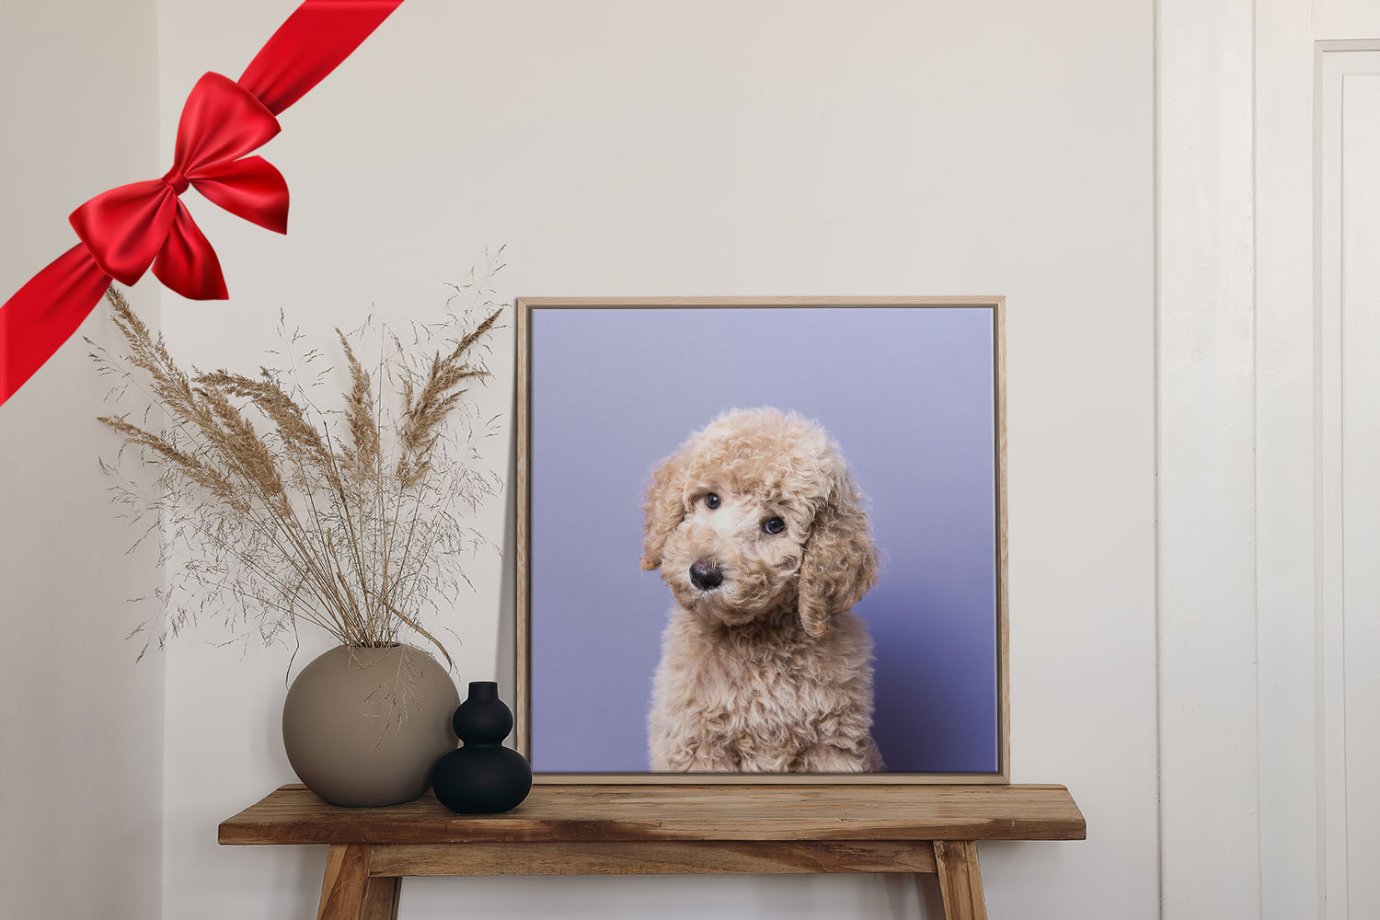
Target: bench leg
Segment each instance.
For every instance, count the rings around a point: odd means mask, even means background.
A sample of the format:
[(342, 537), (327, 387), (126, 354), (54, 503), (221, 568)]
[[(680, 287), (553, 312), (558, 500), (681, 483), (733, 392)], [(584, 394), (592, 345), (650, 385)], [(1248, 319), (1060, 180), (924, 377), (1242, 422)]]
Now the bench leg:
[(376, 876), (369, 879), (359, 920), (397, 920), (401, 883), (401, 877), (382, 877)]
[(987, 916), (979, 866), (976, 842), (970, 841), (934, 841), (933, 846), (946, 920), (987, 920)]
[(361, 916), (369, 881), (368, 872), (371, 850), (367, 845), (350, 844), (346, 845), (332, 845), (329, 850), (317, 916), (317, 920), (358, 920)]
[(397, 920), (401, 881), (399, 877), (369, 876), (369, 868), (372, 851), (368, 845), (335, 845), (330, 847), (317, 916), (318, 920)]

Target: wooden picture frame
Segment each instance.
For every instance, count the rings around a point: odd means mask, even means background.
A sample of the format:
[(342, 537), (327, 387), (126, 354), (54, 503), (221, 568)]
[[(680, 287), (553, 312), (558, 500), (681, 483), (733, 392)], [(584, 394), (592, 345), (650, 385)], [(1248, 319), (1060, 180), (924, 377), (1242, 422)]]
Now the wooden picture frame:
[(516, 675), (515, 738), (518, 751), (531, 758), (531, 594), (530, 543), (532, 532), (531, 483), (532, 415), (532, 313), (536, 310), (583, 309), (695, 309), (847, 307), (966, 308), (992, 311), (992, 323), (995, 467), (996, 675), (997, 770), (990, 772), (960, 773), (886, 773), (854, 774), (760, 773), (535, 773), (534, 782), (550, 784), (882, 784), (973, 784), (1004, 785), (1010, 783), (1009, 707), (1005, 351), (1005, 298), (1001, 296), (956, 296), (814, 297), (788, 296), (784, 297), (538, 297), (517, 299), (517, 444), (516, 465), (517, 499), (515, 613)]

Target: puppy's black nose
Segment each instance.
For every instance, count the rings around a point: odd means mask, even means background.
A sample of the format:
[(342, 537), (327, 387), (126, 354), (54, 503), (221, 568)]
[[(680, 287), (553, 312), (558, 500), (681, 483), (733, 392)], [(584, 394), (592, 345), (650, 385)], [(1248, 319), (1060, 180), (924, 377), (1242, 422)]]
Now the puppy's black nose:
[(695, 587), (700, 590), (711, 590), (721, 585), (723, 581), (723, 571), (717, 564), (708, 563), (702, 560), (694, 563), (690, 568), (690, 580)]

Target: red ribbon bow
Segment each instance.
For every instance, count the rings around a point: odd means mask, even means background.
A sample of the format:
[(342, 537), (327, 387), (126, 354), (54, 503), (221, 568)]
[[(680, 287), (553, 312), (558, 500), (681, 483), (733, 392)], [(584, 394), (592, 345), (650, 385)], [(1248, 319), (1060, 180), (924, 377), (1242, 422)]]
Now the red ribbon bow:
[(225, 299), (228, 295), (219, 259), (179, 197), (190, 187), (229, 212), (278, 233), (286, 233), (289, 194), (284, 178), (269, 162), (250, 154), (280, 131), (277, 116), (322, 80), (401, 4), (402, 0), (305, 0), (261, 50), (237, 82), (215, 73), (204, 74), (190, 93), (179, 121), (173, 167), (160, 179), (129, 184), (98, 195), (74, 211), (69, 219), (81, 242), (44, 268), (0, 307), (0, 404), (4, 403), (72, 335), (114, 280), (133, 285), (151, 267), (161, 283), (190, 300)]
[(287, 184), (278, 170), (262, 158), (244, 156), (273, 138), (280, 130), (278, 120), (255, 96), (224, 76), (209, 72), (198, 81), (184, 106), (178, 129), (173, 166), (162, 179), (133, 183), (100, 194), (74, 211), (69, 221), (101, 270), (120, 283), (132, 286), (152, 264), (155, 276), (166, 286), (190, 300), (224, 299), (228, 296), (221, 268), (214, 250), (178, 197), (190, 186), (227, 211), (275, 232), (286, 233), (289, 198)]

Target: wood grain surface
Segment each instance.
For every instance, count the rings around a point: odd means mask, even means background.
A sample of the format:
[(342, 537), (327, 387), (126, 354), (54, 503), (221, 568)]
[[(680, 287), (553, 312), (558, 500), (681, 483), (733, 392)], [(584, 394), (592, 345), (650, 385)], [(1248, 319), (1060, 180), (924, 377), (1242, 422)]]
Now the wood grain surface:
[(976, 843), (971, 841), (935, 841), (933, 847), (946, 920), (986, 920), (987, 916)]
[(466, 816), (450, 813), (429, 794), (412, 803), (386, 808), (345, 808), (327, 805), (301, 785), (284, 786), (219, 826), (219, 841), (224, 844), (407, 844), (493, 842), (778, 841), (1083, 840), (1085, 820), (1065, 787), (1053, 785), (985, 786), (789, 786), (551, 785), (534, 787), (528, 800), (515, 811), (497, 815)]
[(515, 844), (489, 843), (375, 845), (369, 872), (387, 876), (501, 876), (693, 874), (936, 873), (932, 844), (925, 842), (881, 841), (642, 841), (638, 842), (550, 842)]
[(329, 850), (317, 916), (317, 920), (342, 920), (347, 917), (354, 920), (359, 914), (369, 881), (368, 875), (371, 852), (368, 846), (356, 844), (332, 846)]

